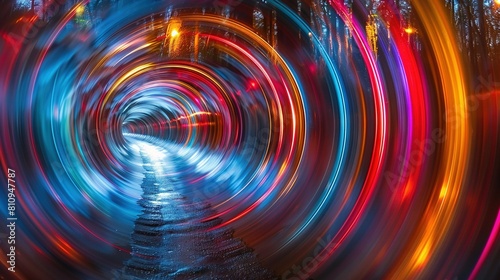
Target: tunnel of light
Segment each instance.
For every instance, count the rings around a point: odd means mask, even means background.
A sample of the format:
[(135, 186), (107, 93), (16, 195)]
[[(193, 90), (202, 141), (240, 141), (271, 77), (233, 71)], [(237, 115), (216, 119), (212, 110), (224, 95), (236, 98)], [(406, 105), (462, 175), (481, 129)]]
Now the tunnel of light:
[[(470, 87), (452, 27), (442, 7), (433, 1), (414, 1), (419, 26), (401, 26), (397, 11), (388, 4), (386, 8), (394, 14), (377, 19), (377, 30), (390, 36), (380, 36), (375, 51), (364, 21), (369, 12), (358, 1), (348, 7), (341, 1), (323, 1), (324, 7), (304, 4), (299, 14), (293, 1), (261, 1), (260, 10), (270, 15), (278, 31), (263, 32), (251, 24), (256, 1), (234, 1), (220, 11), (211, 1), (177, 1), (139, 2), (119, 8), (85, 32), (73, 33), (75, 17), (81, 16), (87, 3), (79, 3), (55, 24), (44, 29), (35, 42), (13, 43), (11, 52), (2, 50), (2, 131), (7, 131), (2, 144), (2, 165), (22, 171), (17, 192), (20, 220), (18, 238), (27, 241), (17, 246), (26, 252), (19, 261), (31, 264), (22, 271), (28, 277), (41, 270), (50, 275), (68, 275), (70, 270), (89, 277), (108, 275), (122, 266), (130, 251), (130, 233), (140, 209), (141, 181), (144, 177), (140, 150), (156, 161), (180, 160), (174, 176), (183, 182), (183, 194), (195, 201), (209, 202), (216, 215), (255, 251), (264, 265), (283, 277), (367, 277), (420, 278), (471, 275), (476, 267), (488, 262), (488, 255), (479, 263), (481, 253), (487, 252), (486, 236), (495, 239), (499, 222), (476, 221), (474, 216), (493, 215), (480, 205), (492, 190), (476, 191), (478, 187), (470, 181), (475, 170), (471, 164), (481, 154), (472, 148), (477, 110), (470, 110)], [(492, 131), (487, 149), (495, 146), (499, 118), (488, 126)], [(408, 35), (422, 37), (420, 50), (409, 44)], [(498, 94), (494, 94), (489, 110), (497, 115)], [(225, 16), (232, 11), (240, 17)]]

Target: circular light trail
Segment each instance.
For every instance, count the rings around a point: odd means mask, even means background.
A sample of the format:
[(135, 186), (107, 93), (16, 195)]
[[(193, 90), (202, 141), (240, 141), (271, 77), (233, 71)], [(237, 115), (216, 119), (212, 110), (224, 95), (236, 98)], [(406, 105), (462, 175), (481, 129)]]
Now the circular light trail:
[[(111, 277), (130, 255), (130, 236), (139, 213), (144, 175), (142, 152), (153, 162), (176, 163), (167, 176), (184, 187), (181, 193), (193, 203), (205, 202), (215, 211), (203, 221), (223, 220), (213, 228), (229, 227), (257, 253), (263, 265), (285, 279), (390, 277), (395, 278), (449, 278), (461, 275), (476, 277), (484, 274), (497, 247), (499, 223), (493, 176), (496, 152), (498, 141), (498, 92), (473, 93), (467, 67), (456, 44), (456, 33), (444, 8), (435, 1), (414, 1), (415, 23), (403, 24), (398, 10), (387, 1), (381, 1), (376, 17), (377, 49), (365, 25), (371, 14), (359, 0), (348, 6), (344, 1), (317, 1), (297, 7), (296, 1), (230, 1), (220, 10), (219, 1), (184, 1), (138, 2), (116, 7), (90, 28), (78, 27), (75, 19), (85, 17), (88, 2), (78, 3), (68, 13), (23, 41), (1, 30), (5, 46), (1, 51), (1, 85), (2, 169), (13, 168), (19, 173), (16, 192), (19, 221), (18, 229), (20, 278), (30, 278), (43, 273), (53, 278), (74, 275), (86, 278)], [(264, 27), (258, 26), (259, 11), (267, 21)], [(34, 21), (22, 22), (27, 29), (36, 30)], [(480, 173), (473, 165), (482, 161)], [(418, 47), (411, 43), (418, 38)]]

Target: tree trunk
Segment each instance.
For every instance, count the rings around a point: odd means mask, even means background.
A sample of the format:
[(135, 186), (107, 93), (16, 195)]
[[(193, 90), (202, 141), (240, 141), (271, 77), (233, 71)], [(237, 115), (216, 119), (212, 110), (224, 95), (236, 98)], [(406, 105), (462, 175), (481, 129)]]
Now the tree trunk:
[(488, 42), (487, 38), (485, 14), (484, 5), (484, 1), (477, 1), (478, 5), (478, 31), (479, 33), (477, 37), (478, 47), (479, 52), (477, 55), (479, 56), (477, 61), (478, 65), (479, 74), (482, 75), (484, 71), (488, 68), (489, 48)]

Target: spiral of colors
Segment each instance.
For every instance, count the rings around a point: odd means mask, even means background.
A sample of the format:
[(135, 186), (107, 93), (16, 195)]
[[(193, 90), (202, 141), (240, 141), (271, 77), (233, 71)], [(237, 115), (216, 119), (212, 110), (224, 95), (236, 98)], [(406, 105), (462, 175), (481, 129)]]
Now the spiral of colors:
[[(402, 30), (399, 12), (389, 1), (380, 8), (378, 31), (378, 53), (373, 48), (365, 24), (368, 12), (358, 0), (349, 6), (342, 1), (304, 1), (298, 13), (295, 1), (138, 1), (115, 7), (87, 30), (78, 26), (75, 20), (88, 3), (77, 3), (65, 15), (40, 28), (33, 19), (24, 24), (25, 37), (2, 31), (0, 80), (1, 150), (2, 179), (9, 168), (16, 171), (17, 257), (18, 279), (81, 279), (109, 279), (130, 255), (130, 234), (139, 211), (143, 170), (139, 149), (159, 160), (180, 162), (172, 175), (183, 183), (182, 193), (194, 201), (206, 201), (227, 226), (255, 252), (263, 264), (282, 279), (353, 279), (364, 278), (423, 279), (488, 278), (499, 274), (500, 199), (498, 182), (499, 90), (491, 86), (478, 89), (457, 45), (454, 28), (440, 1), (414, 1), (420, 45), (417, 49)], [(261, 12), (270, 16), (273, 28), (261, 32), (251, 25), (257, 3)], [(7, 275), (8, 245), (2, 241), (2, 271)], [(2, 187), (2, 205), (7, 201), (7, 186)], [(7, 207), (1, 206), (2, 217), (7, 217)]]

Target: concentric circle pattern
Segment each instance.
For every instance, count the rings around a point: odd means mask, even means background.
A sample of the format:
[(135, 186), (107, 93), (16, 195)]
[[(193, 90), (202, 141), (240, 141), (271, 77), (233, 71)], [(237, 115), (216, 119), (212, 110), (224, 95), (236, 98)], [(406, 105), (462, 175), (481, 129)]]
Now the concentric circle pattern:
[[(91, 23), (80, 24), (91, 3), (79, 2), (41, 28), (34, 19), (22, 24), (24, 37), (2, 31), (0, 82), (2, 143), (1, 156), (2, 170), (16, 170), (16, 274), (8, 272), (9, 248), (2, 240), (2, 262), (7, 279), (110, 279), (117, 276), (135, 251), (131, 235), (144, 208), (146, 165), (165, 164), (161, 172), (185, 200), (186, 210), (206, 204), (209, 209), (200, 221), (221, 220), (207, 231), (230, 228), (279, 279), (364, 279), (368, 278), (421, 279), (489, 278), (498, 275), (500, 211), (498, 181), (499, 89), (476, 90), (475, 78), (456, 43), (456, 32), (443, 5), (435, 1), (413, 1), (416, 36), (403, 32), (401, 16), (393, 1), (379, 1), (378, 13), (374, 16), (361, 1), (182, 1), (119, 1)], [(378, 38), (374, 49), (372, 31), (366, 25), (367, 18), (376, 18)], [(8, 217), (7, 206), (1, 206), (2, 217)], [(418, 45), (411, 42), (410, 35), (419, 37)]]

